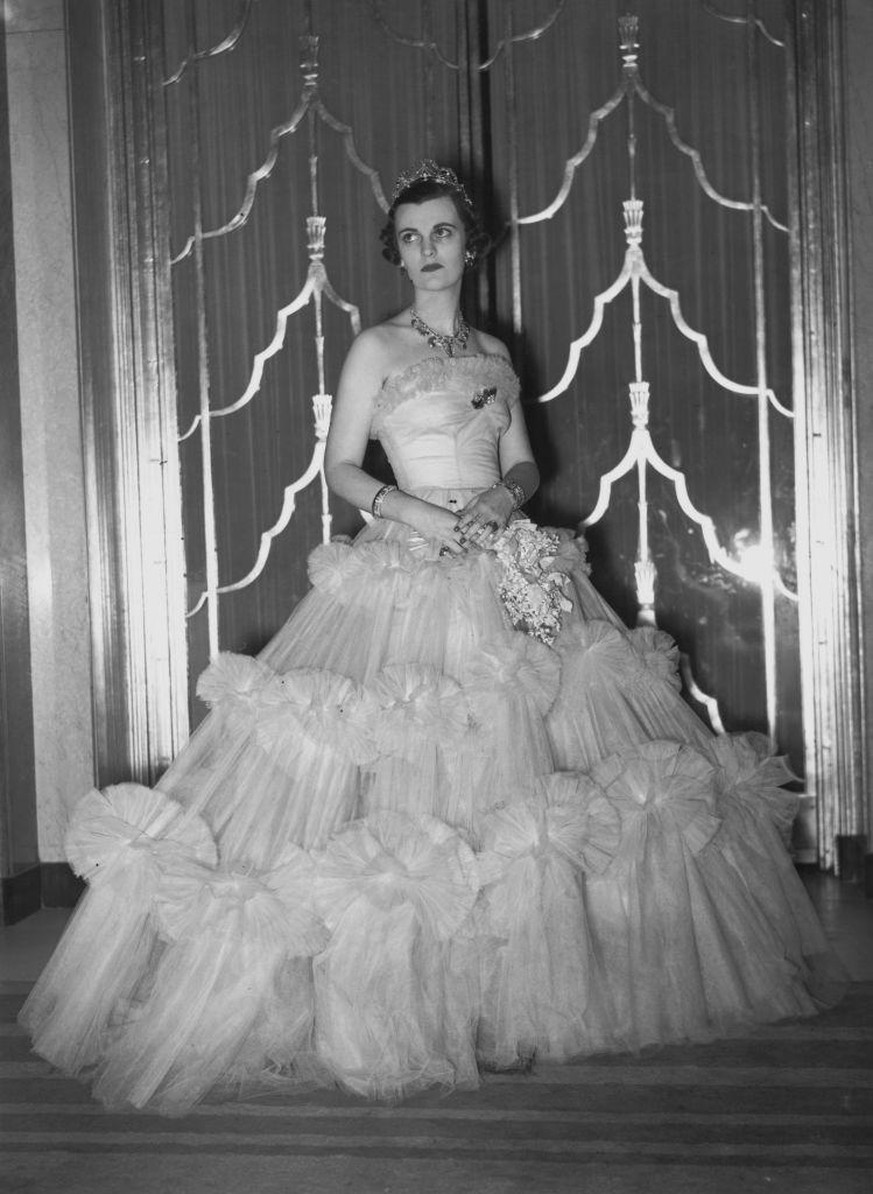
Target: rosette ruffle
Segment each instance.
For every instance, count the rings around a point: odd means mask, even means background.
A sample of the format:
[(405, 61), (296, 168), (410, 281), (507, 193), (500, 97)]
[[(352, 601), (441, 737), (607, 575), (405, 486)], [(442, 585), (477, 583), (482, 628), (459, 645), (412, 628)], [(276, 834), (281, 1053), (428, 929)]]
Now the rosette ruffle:
[(473, 731), (446, 762), (457, 797), (448, 817), (476, 830), (481, 815), (494, 808), (529, 795), (538, 777), (553, 770), (552, 753), (543, 717), (556, 698), (560, 683), (559, 657), (548, 647), (524, 633), (505, 630), (501, 635), (489, 635), (467, 651), (460, 665), (463, 690), (469, 706)]
[(319, 859), (316, 887), (319, 912), (327, 925), (335, 931), (352, 906), (362, 900), (384, 912), (406, 903), (413, 906), (417, 920), (436, 940), (446, 940), (458, 930), (471, 912), (479, 884), (474, 854), (460, 836), (442, 822), (426, 816), (413, 819), (397, 813), (381, 812), (352, 824), (334, 837)]
[(626, 689), (640, 680), (643, 667), (642, 661), (630, 645), (626, 633), (605, 621), (594, 620), (586, 622), (573, 621), (563, 629), (554, 645), (562, 657), (566, 687), (615, 689), (616, 685)]
[(694, 748), (670, 741), (647, 742), (604, 760), (592, 770), (591, 777), (620, 812), (622, 820), (622, 842), (617, 856), (624, 861), (641, 860), (654, 832), (669, 840), (679, 835), (693, 854), (699, 852), (719, 829), (715, 792), (715, 774), (712, 764)]
[(199, 676), (196, 690), (199, 697), (223, 718), (229, 731), (244, 736), (252, 733), (256, 727), (263, 698), (263, 692), (275, 677), (275, 672), (266, 664), (256, 658), (223, 651)]
[(385, 592), (390, 590), (395, 603), (401, 603), (408, 597), (413, 577), (426, 562), (411, 554), (402, 540), (382, 539), (351, 546), (333, 543), (319, 546), (309, 556), (309, 576), (316, 590), (343, 603), (358, 602), (377, 604)]
[[(312, 1029), (312, 995), (309, 963), (297, 967), (295, 989), (280, 999), (278, 981), (288, 976), (288, 960), (307, 958), (325, 946), (328, 934), (312, 910), (313, 863), (308, 853), (293, 848), (273, 871), (261, 876), (232, 869), (191, 866), (166, 877), (156, 909), (161, 931), (166, 940), (151, 991), (107, 1051), (94, 1092), (109, 1106), (152, 1104), (164, 1113), (181, 1114), (217, 1084), (244, 1084), (308, 1048)], [(270, 1024), (269, 1035), (262, 1031), (265, 1022)]]
[(217, 851), (206, 825), (161, 792), (131, 783), (88, 792), (76, 808), (67, 836), (68, 856), (73, 869), (90, 883), (60, 943), (21, 1011), (21, 1020), (33, 1037), (34, 1049), (63, 1071), (74, 1073), (95, 1062), (104, 1050), (110, 1023), (122, 1015), (145, 972), (156, 938), (152, 912), (159, 886), (174, 869), (197, 863), (213, 863)]
[(387, 666), (376, 676), (366, 690), (377, 706), (373, 729), (375, 745), (379, 753), (415, 762), (421, 752), (439, 746), (449, 750), (469, 731), (469, 712), (467, 702), (458, 682), (435, 667), (427, 665), (397, 664)]
[(263, 696), (258, 715), (257, 740), (264, 749), (277, 755), (286, 764), (297, 757), (306, 744), (334, 751), (351, 762), (360, 765), (371, 761), (375, 755), (372, 730), (373, 714), (372, 701), (368, 700), (354, 681), (326, 670), (307, 668), (292, 670), (274, 678)]
[(243, 942), (249, 934), (256, 936), (261, 947), (268, 952), (280, 951), (290, 956), (308, 956), (319, 951), (326, 942), (325, 930), (312, 909), (313, 862), (307, 852), (289, 846), (282, 862), (272, 871), (262, 875), (231, 867), (189, 867), (168, 875), (156, 903), (156, 920), (163, 937), (172, 942), (192, 942), (203, 933), (230, 942)]
[(830, 955), (827, 940), (786, 847), (791, 833), (799, 797), (779, 786), (794, 780), (784, 758), (775, 755), (772, 742), (763, 734), (747, 733), (719, 736), (710, 746), (719, 766), (717, 773), (719, 806), (724, 823), (706, 853), (705, 861), (712, 885), (718, 882), (717, 904), (729, 916), (736, 942), (746, 961), (745, 986), (758, 1004), (770, 1007), (770, 1015), (805, 1015), (837, 1000), (846, 978)]
[(785, 845), (788, 846), (798, 805), (798, 796), (794, 793), (785, 791), (783, 786), (795, 779), (783, 756), (776, 756), (773, 744), (765, 735), (754, 733), (720, 735), (714, 739), (711, 748), (720, 769), (718, 778), (720, 797), (729, 818), (735, 804), (754, 818), (766, 817), (771, 822)]
[(555, 699), (560, 682), (560, 662), (555, 653), (542, 643), (521, 632), (513, 632), (498, 640), (493, 640), (480, 645), (468, 665), (464, 685), (465, 692), (477, 717), (494, 715), (494, 706), (508, 699), (524, 699), (542, 716), (546, 713)]
[(350, 585), (354, 583), (356, 570), (360, 576), (366, 569), (365, 563), (359, 551), (344, 543), (331, 542), (317, 546), (308, 556), (308, 574), (310, 582), (315, 589), (326, 596), (337, 597)]
[(607, 869), (618, 850), (621, 837), (621, 816), (599, 787), (584, 773), (555, 772), (540, 779), (537, 785), (537, 795), (544, 802), (548, 824), (549, 839), (559, 851), (582, 870), (591, 873), (601, 873)]
[[(624, 751), (632, 744), (649, 740), (657, 726), (664, 737), (669, 737), (670, 718), (663, 716), (663, 694), (652, 685), (643, 660), (630, 644), (625, 632), (604, 619), (571, 619), (553, 644), (562, 664), (562, 681), (557, 699), (547, 715), (547, 727), (554, 754), (553, 769), (588, 771), (603, 759)], [(684, 703), (678, 715), (686, 720), (688, 711)]]
[(315, 962), (318, 1049), (340, 1082), (361, 1094), (391, 1096), (433, 1083), (476, 1083), (472, 1036), (474, 996), (466, 969), (452, 965), (455, 935), (461, 933), (477, 898), (478, 878), (474, 854), (459, 835), (437, 819), (382, 812), (349, 826), (332, 840), (319, 859), (316, 889), (318, 911), (332, 931), (330, 946)]
[(495, 810), (485, 819), (482, 830), (479, 863), (484, 882), (493, 882), (504, 875), (508, 867), (518, 860), (528, 858), (541, 859), (551, 854), (582, 871), (602, 872), (608, 867), (618, 848), (621, 835), (621, 815), (588, 776), (572, 773), (556, 773), (543, 777), (537, 782), (535, 799), (511, 804)]
[(365, 605), (375, 611), (384, 611), (387, 602), (393, 610), (404, 608), (414, 594), (420, 600), (426, 587), (427, 599), (432, 602), (453, 581), (462, 581), (452, 599), (462, 598), (469, 586), (475, 561), (460, 560), (438, 557), (438, 545), (414, 534), (409, 536), (391, 536), (359, 542), (352, 547), (335, 543), (319, 546), (309, 556), (309, 575), (316, 591), (343, 604)]
[(566, 1057), (580, 1050), (604, 1045), (611, 1033), (603, 1015), (598, 964), (589, 939), (581, 873), (587, 869), (603, 871), (616, 851), (620, 834), (620, 816), (586, 776), (552, 775), (540, 780), (536, 800), (512, 805), (490, 814), (483, 825), (480, 869), (486, 886), (478, 924), (483, 941), (480, 955), (482, 996), (479, 1029), (479, 1054), (489, 1065), (504, 1069), (536, 1054), (541, 1057)]
[(65, 853), (73, 871), (92, 884), (117, 870), (143, 873), (159, 869), (161, 862), (180, 856), (208, 863), (215, 860), (216, 849), (212, 836), (201, 818), (187, 814), (177, 802), (168, 798), (160, 789), (151, 789), (134, 782), (110, 786), (102, 791), (93, 789), (80, 800), (75, 809), (65, 839)]
[(649, 673), (654, 677), (667, 683), (677, 691), (681, 690), (681, 679), (679, 675), (679, 651), (675, 642), (669, 634), (652, 626), (644, 626), (633, 629), (628, 632), (629, 641), (641, 656)]
[[(712, 1037), (730, 1021), (750, 1012), (743, 972), (759, 968), (757, 924), (732, 918), (736, 904), (721, 881), (725, 869), (714, 847), (720, 826), (716, 802), (716, 773), (711, 761), (693, 748), (668, 740), (658, 740), (632, 747), (592, 768), (591, 776), (621, 815), (621, 841), (613, 864), (600, 875), (590, 876), (586, 887), (589, 924), (608, 990), (617, 1039), (628, 1047), (640, 1047), (651, 1042)], [(748, 945), (734, 936), (734, 923), (745, 923), (749, 934)], [(747, 948), (757, 959), (750, 967), (743, 959)]]

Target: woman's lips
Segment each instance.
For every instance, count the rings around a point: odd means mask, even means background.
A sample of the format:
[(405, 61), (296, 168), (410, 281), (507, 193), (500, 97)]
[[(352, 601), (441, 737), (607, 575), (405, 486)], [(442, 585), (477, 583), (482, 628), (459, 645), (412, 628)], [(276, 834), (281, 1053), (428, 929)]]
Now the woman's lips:
[(431, 272), (442, 269), (441, 265), (437, 263), (431, 263), (421, 267), (421, 272)]

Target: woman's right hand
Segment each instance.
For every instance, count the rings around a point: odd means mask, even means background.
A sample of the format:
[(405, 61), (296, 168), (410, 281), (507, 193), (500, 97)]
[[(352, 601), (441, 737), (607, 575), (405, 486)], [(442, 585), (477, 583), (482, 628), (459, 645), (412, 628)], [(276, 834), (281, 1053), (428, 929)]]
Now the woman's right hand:
[(458, 512), (447, 509), (430, 503), (422, 502), (415, 512), (414, 522), (410, 520), (415, 529), (427, 538), (438, 542), (452, 554), (464, 554), (472, 545), (458, 529)]

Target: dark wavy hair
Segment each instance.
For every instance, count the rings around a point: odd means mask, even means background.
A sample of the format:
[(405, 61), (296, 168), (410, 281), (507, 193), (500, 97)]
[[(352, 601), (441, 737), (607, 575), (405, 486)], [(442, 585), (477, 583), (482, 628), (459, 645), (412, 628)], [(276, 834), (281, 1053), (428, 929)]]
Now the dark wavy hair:
[(473, 255), (475, 265), (486, 252), (490, 242), (477, 213), (462, 190), (446, 182), (433, 179), (418, 179), (402, 190), (394, 199), (389, 210), (386, 222), (380, 233), (383, 255), (392, 265), (399, 265), (401, 260), (396, 238), (395, 215), (399, 206), (410, 203), (419, 204), (435, 198), (447, 197), (452, 200), (466, 232), (466, 252)]

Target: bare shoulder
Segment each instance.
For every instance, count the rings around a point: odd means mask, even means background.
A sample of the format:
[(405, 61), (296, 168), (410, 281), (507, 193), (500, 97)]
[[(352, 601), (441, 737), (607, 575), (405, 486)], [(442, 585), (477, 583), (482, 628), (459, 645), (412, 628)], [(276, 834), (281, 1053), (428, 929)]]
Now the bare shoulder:
[(397, 353), (396, 334), (384, 323), (364, 330), (355, 338), (346, 356), (342, 371), (341, 386), (352, 385), (357, 392), (372, 395), (378, 390), (387, 375), (391, 372), (392, 362)]
[(492, 355), (500, 356), (511, 363), (510, 353), (504, 343), (496, 337), (477, 329), (476, 336), (483, 352)]
[(346, 356), (346, 364), (355, 367), (365, 367), (384, 356), (390, 351), (390, 335), (384, 325), (377, 325), (366, 329), (359, 333), (354, 340)]

